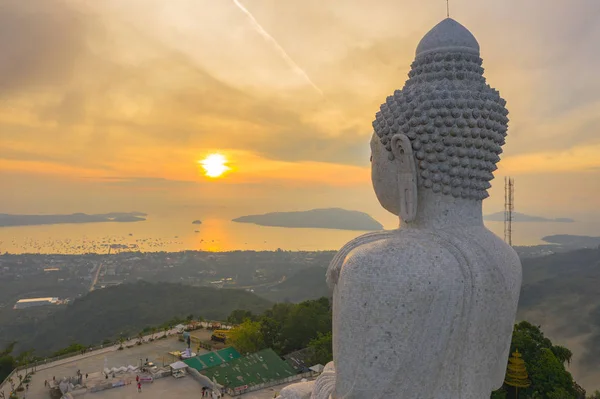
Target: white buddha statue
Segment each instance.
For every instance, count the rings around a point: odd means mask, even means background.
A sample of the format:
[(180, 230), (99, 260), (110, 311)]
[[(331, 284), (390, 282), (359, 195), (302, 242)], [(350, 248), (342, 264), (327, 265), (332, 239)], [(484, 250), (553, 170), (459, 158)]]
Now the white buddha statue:
[(452, 19), (446, 19), (433, 28), (420, 42), (405, 86), (389, 97), (377, 113), (371, 142), (373, 187), (383, 208), (400, 217), (399, 230), (366, 234), (346, 244), (334, 258), (326, 277), (333, 290), (333, 360), (316, 381), (292, 385), (282, 390), (280, 399), (365, 399), (369, 398), (418, 399), (485, 399), (503, 383), (521, 283), (521, 264), (514, 250), (482, 225), (482, 206), (505, 140), (508, 120), (504, 100), (484, 80), (478, 42), (467, 29)]

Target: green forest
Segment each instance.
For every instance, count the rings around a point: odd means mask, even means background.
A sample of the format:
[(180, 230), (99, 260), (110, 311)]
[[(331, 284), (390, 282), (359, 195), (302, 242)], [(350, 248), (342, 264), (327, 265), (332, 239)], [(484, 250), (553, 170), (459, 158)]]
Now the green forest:
[[(5, 335), (0, 337), (0, 347), (17, 340), (14, 350), (18, 352), (34, 349), (36, 355), (41, 357), (48, 356), (75, 342), (87, 346), (99, 345), (103, 340), (116, 341), (120, 336), (133, 337), (145, 328), (159, 325), (175, 317), (184, 318), (191, 314), (210, 320), (223, 320), (235, 309), (243, 308), (258, 313), (270, 308), (274, 303), (251, 293), (241, 290), (200, 287), (169, 283), (150, 283), (141, 281), (134, 284), (125, 284), (94, 291), (77, 299), (71, 304), (56, 310), (48, 317), (37, 317), (25, 318), (21, 321), (13, 321), (9, 328), (3, 328)], [(17, 316), (28, 313), (37, 314), (37, 308), (18, 311)]]

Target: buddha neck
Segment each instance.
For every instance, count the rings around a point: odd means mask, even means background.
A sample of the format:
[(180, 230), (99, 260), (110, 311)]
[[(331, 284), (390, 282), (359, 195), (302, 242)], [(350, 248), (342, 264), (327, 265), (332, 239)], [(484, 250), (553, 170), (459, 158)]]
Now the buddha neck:
[(410, 222), (404, 222), (400, 217), (400, 223), (403, 228), (434, 229), (441, 229), (451, 227), (460, 227), (483, 226), (482, 207), (482, 201), (459, 198), (455, 198), (451, 196), (437, 194), (429, 190), (420, 188), (418, 192), (418, 203), (416, 219)]

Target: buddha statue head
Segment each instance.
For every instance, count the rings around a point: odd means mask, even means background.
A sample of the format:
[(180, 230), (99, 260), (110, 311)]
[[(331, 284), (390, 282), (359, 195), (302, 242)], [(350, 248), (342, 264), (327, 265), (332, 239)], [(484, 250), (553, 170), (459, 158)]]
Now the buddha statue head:
[(500, 97), (499, 92), (489, 86), (484, 78), (478, 43), (473, 35), (459, 23), (449, 18), (437, 25), (423, 37), (416, 50), (416, 56), (404, 87), (385, 99), (373, 123), (374, 133), (371, 141), (373, 186), (381, 205), (390, 212), (399, 216), (403, 222), (412, 222), (421, 208), (419, 202), (426, 198), (453, 204), (472, 204), (481, 208), (481, 201), (487, 197), (507, 133), (508, 111), (505, 107), (506, 101)]

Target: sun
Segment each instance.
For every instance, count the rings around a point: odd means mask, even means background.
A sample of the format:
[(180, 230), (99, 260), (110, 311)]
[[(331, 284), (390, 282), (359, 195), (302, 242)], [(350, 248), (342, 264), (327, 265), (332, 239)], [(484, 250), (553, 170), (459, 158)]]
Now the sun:
[(223, 155), (215, 153), (209, 155), (203, 160), (199, 162), (202, 166), (207, 177), (215, 178), (220, 176), (228, 170), (231, 169), (226, 165), (227, 159)]

